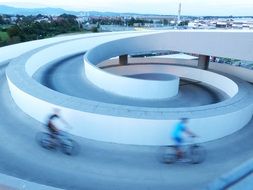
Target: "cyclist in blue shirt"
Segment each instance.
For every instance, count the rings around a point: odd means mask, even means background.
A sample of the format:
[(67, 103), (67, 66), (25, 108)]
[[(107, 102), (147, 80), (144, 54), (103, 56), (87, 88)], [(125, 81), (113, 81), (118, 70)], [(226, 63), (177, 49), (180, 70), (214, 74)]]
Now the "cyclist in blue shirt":
[(181, 158), (183, 153), (181, 150), (180, 146), (182, 145), (183, 141), (183, 133), (185, 133), (190, 136), (193, 137), (197, 136), (189, 130), (186, 125), (187, 125), (189, 119), (187, 118), (181, 118), (181, 120), (177, 123), (172, 131), (172, 132), (171, 136), (174, 141), (175, 141), (175, 145), (176, 153), (178, 158)]

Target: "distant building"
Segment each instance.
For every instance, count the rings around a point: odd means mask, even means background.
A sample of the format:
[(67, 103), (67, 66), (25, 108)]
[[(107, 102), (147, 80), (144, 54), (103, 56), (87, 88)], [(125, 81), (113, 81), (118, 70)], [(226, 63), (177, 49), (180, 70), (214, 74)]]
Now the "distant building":
[(178, 13), (177, 23), (178, 25), (181, 21), (181, 1), (179, 4)]
[(15, 16), (14, 16), (10, 17), (10, 19), (11, 23), (15, 23), (16, 22), (18, 18)]
[(216, 24), (216, 28), (227, 28), (227, 22), (225, 21), (218, 21)]
[(86, 20), (85, 21), (84, 17), (80, 17), (76, 18), (76, 21), (80, 24), (84, 23)]
[(37, 22), (42, 22), (42, 21), (46, 22), (50, 22), (49, 18), (41, 18), (34, 20)]
[(133, 26), (136, 27), (141, 27), (142, 25), (142, 23), (133, 23)]
[(190, 28), (194, 29), (199, 27), (199, 24), (196, 22), (189, 22), (188, 24), (188, 28)]

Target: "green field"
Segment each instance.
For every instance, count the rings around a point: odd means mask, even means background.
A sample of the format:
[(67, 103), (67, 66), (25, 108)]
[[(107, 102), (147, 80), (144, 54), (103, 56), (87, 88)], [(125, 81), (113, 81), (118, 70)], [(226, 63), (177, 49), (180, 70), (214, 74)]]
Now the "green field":
[(9, 39), (8, 33), (6, 32), (1, 32), (0, 30), (0, 41), (8, 41)]

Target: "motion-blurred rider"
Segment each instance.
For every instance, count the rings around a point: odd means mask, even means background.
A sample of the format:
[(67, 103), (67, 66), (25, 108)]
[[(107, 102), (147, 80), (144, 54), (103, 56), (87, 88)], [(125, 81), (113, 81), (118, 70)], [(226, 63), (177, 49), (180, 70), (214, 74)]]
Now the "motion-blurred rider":
[(67, 126), (69, 126), (67, 122), (62, 118), (61, 119), (60, 113), (60, 109), (56, 108), (54, 108), (53, 113), (50, 115), (49, 115), (47, 123), (47, 127), (52, 137), (52, 138), (56, 138), (59, 134), (60, 136), (60, 131), (58, 127), (57, 126), (57, 125), (59, 121), (66, 125)]
[(181, 158), (183, 157), (183, 153), (180, 147), (181, 147), (182, 143), (184, 142), (183, 135), (185, 133), (190, 136), (193, 137), (197, 136), (189, 130), (186, 126), (189, 120), (188, 118), (181, 118), (179, 122), (175, 125), (172, 131), (172, 132), (171, 136), (174, 142), (175, 142), (175, 146), (177, 158)]

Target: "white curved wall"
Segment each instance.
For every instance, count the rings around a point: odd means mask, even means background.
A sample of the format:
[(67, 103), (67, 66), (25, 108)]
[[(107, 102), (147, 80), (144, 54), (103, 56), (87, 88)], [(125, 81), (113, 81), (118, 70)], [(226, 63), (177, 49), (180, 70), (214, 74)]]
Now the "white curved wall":
[[(226, 105), (227, 109), (216, 107), (217, 108), (207, 106), (190, 109), (183, 108), (175, 109), (173, 114), (173, 109), (160, 111), (157, 109), (164, 117), (164, 119), (139, 118), (120, 116), (125, 108), (118, 105), (116, 110), (114, 107), (107, 106), (97, 102), (91, 110), (96, 112), (83, 111), (82, 108), (83, 103), (79, 101), (79, 110), (69, 107), (65, 102), (71, 103), (77, 101), (76, 99), (71, 99), (67, 96), (57, 92), (51, 92), (53, 96), (63, 103), (57, 105), (52, 98), (45, 100), (25, 92), (22, 88), (17, 87), (12, 81), (8, 79), (8, 82), (13, 99), (23, 111), (40, 121), (45, 122), (48, 113), (50, 113), (55, 106), (62, 110), (63, 117), (73, 126), (73, 131), (70, 133), (80, 136), (91, 139), (109, 142), (113, 142), (126, 144), (149, 145), (164, 145), (173, 143), (170, 138), (170, 134), (173, 127), (178, 118), (183, 116), (191, 118), (189, 126), (194, 132), (200, 136), (200, 142), (216, 139), (230, 134), (243, 127), (250, 119), (252, 115), (252, 104), (248, 104), (242, 109), (235, 109), (236, 105)], [(44, 87), (40, 90), (46, 94), (50, 95), (50, 90)], [(110, 109), (114, 109), (115, 113), (112, 115), (108, 114)], [(128, 107), (126, 112), (130, 112), (135, 109), (134, 107), (130, 108)], [(152, 110), (145, 109), (146, 115)], [(103, 109), (105, 113), (99, 113), (99, 109)]]
[(179, 82), (179, 77), (174, 76), (169, 80), (148, 80), (136, 79), (127, 77), (119, 76), (115, 74), (108, 73), (101, 70), (88, 63), (85, 67), (85, 73), (87, 78), (91, 81), (97, 86), (108, 91), (119, 95), (124, 96), (135, 98), (148, 99), (163, 99), (172, 97), (178, 94)]
[(253, 83), (253, 70), (241, 67), (225, 64), (211, 62), (210, 64), (209, 62), (209, 69), (212, 70), (221, 72), (230, 74), (249, 82)]
[[(244, 60), (253, 60), (252, 44), (251, 40), (249, 40), (253, 38), (253, 32), (248, 31), (236, 30), (173, 30), (169, 31), (162, 31), (159, 33), (136, 37), (131, 37), (119, 40), (115, 39), (107, 43), (101, 43), (97, 46), (88, 52), (86, 58), (94, 64), (97, 64), (103, 61), (116, 56), (135, 53), (140, 52), (146, 52), (151, 50), (171, 50), (188, 53), (193, 53), (197, 54), (215, 56), (232, 58)], [(241, 47), (239, 48), (233, 48), (235, 47)]]
[[(242, 67), (219, 63), (211, 62), (209, 64), (209, 70), (213, 71), (217, 71), (223, 73), (227, 73), (227, 74), (235, 76), (243, 80), (253, 83), (253, 70)], [(188, 66), (197, 67), (199, 61), (195, 60), (176, 59), (172, 58), (164, 58), (150, 57), (148, 58), (128, 58), (129, 65), (130, 64), (140, 64), (147, 63), (168, 64), (172, 64)], [(115, 65), (119, 63), (118, 59), (111, 59), (100, 63), (97, 66), (102, 68), (106, 66), (106, 67), (110, 65)]]
[[(40, 40), (36, 40), (28, 42), (11, 45), (3, 47), (0, 48), (1, 55), (0, 59), (0, 63), (3, 62), (8, 61), (29, 51), (31, 51), (37, 48), (62, 42), (67, 41), (78, 39), (93, 37), (101, 36), (101, 34), (81, 34), (77, 35), (73, 35), (58, 37), (51, 38)], [(124, 32), (123, 32), (119, 34), (126, 33)], [(106, 35), (106, 32), (105, 34), (102, 35)]]
[[(46, 50), (41, 49), (42, 53), (34, 52), (36, 57), (27, 67), (26, 60), (22, 63), (23, 58), (19, 58), (10, 65), (7, 70), (7, 76), (8, 82), (13, 99), (23, 111), (39, 121), (44, 122), (47, 115), (54, 107), (58, 107), (62, 110), (63, 116), (74, 128), (72, 132), (73, 134), (96, 140), (119, 143), (147, 145), (164, 145), (173, 143), (170, 139), (170, 132), (177, 119), (181, 117), (187, 117), (191, 118), (189, 125), (192, 130), (201, 137), (200, 142), (216, 139), (232, 133), (241, 128), (251, 119), (253, 109), (251, 100), (248, 96), (244, 97), (237, 94), (230, 100), (218, 104), (193, 108), (165, 109), (153, 108), (155, 109), (116, 105), (112, 105), (84, 100), (62, 94), (49, 89), (37, 83), (29, 77), (25, 70), (25, 66), (30, 76), (42, 65), (64, 56), (65, 51), (68, 52), (68, 48), (72, 48), (66, 45), (61, 54), (54, 54), (54, 49)], [(113, 35), (107, 38), (101, 35), (101, 38), (83, 40), (83, 44), (79, 42), (69, 42), (69, 44), (74, 44), (80, 48), (73, 48), (78, 52), (86, 49), (85, 43), (89, 48), (93, 47), (100, 43), (104, 43), (116, 38)], [(46, 59), (44, 57), (46, 51), (51, 52), (50, 58)], [(30, 65), (39, 60), (44, 60), (34, 67)], [(232, 97), (236, 90), (228, 92)], [(246, 91), (241, 95), (250, 94), (250, 92)], [(185, 72), (185, 76), (187, 74), (191, 76), (193, 74)], [(54, 46), (54, 48), (60, 47), (60, 43), (59, 46)], [(123, 34), (120, 38), (124, 38)], [(74, 49), (71, 53), (75, 53)], [(29, 59), (29, 55), (25, 58)], [(124, 36), (129, 38), (129, 35)]]
[[(91, 65), (96, 65), (110, 58), (120, 55), (133, 54), (139, 52), (148, 52), (154, 50), (177, 50), (192, 53), (192, 52), (207, 55), (221, 55), (231, 57), (237, 56), (253, 60), (253, 55), (246, 54), (240, 50), (231, 49), (230, 45), (237, 43), (236, 45), (243, 45), (243, 50), (245, 47), (253, 46), (246, 40), (253, 36), (253, 33), (231, 32), (232, 31), (226, 33), (217, 31), (212, 32), (202, 31), (171, 31), (167, 32), (136, 37), (130, 37), (122, 39), (119, 39), (100, 44), (87, 52), (84, 57), (85, 74), (92, 83), (103, 89), (119, 95), (133, 97), (141, 97), (145, 98), (145, 94), (147, 95), (144, 84), (142, 89), (137, 79), (133, 80), (129, 80), (128, 90), (121, 88), (127, 84), (127, 81), (121, 76), (116, 76), (105, 72), (96, 67), (92, 67)], [(211, 83), (219, 88), (221, 87), (220, 82), (212, 81), (210, 74), (202, 72), (205, 76), (206, 80), (205, 82), (209, 84)], [(187, 74), (188, 70), (182, 75), (187, 75), (194, 80), (194, 76), (198, 80), (203, 78), (194, 70)], [(230, 89), (231, 85), (225, 89), (229, 96), (233, 96), (237, 90), (235, 87)], [(214, 49), (213, 44), (219, 45), (221, 47)], [(224, 44), (221, 44), (221, 37), (224, 37)], [(236, 37), (240, 38), (240, 42), (236, 39), (232, 39), (232, 37)], [(156, 86), (150, 83), (151, 87), (147, 86), (153, 90), (152, 86)], [(160, 96), (164, 97), (163, 93), (161, 92)], [(223, 81), (228, 84), (228, 80)], [(240, 55), (237, 54), (239, 50)], [(164, 39), (166, 39), (166, 44), (164, 40)], [(249, 53), (248, 50), (244, 50)]]
[[(95, 140), (125, 144), (146, 145), (164, 145), (173, 144), (170, 135), (174, 125), (177, 121), (177, 119), (172, 119), (168, 113), (167, 119), (142, 119), (126, 117), (119, 117), (102, 114), (91, 113), (68, 108), (63, 106), (55, 105), (54, 104), (35, 97), (20, 90), (8, 79), (8, 83), (13, 97), (18, 106), (26, 113), (44, 123), (48, 113), (51, 113), (53, 107), (59, 107), (63, 116), (73, 127), (72, 134)], [(236, 111), (207, 117), (191, 119), (189, 124), (189, 128), (200, 137), (197, 141), (203, 142), (223, 137), (236, 131), (245, 126), (252, 116), (252, 104), (243, 109)], [(195, 116), (194, 112), (185, 114), (183, 115), (190, 118)]]
[[(34, 54), (30, 56), (29, 57), (25, 66), (26, 72), (27, 72), (29, 76), (31, 76), (41, 67), (46, 64), (50, 62), (60, 60), (58, 59), (63, 59), (72, 55), (73, 55), (84, 52), (96, 46), (97, 43), (105, 43), (112, 40), (116, 39), (120, 39), (122, 38), (135, 36), (144, 35), (147, 33), (145, 32), (136, 33), (132, 32), (128, 33), (124, 32), (120, 33), (111, 33), (113, 34), (104, 33), (101, 35), (81, 35), (81, 37), (77, 37), (75, 36), (66, 38), (69, 39), (69, 38), (72, 40), (63, 40), (61, 44), (58, 40), (56, 44), (54, 39), (53, 41), (52, 39), (51, 45), (45, 44), (48, 45), (41, 48), (40, 47), (40, 51), (34, 47), (35, 50), (33, 50)], [(44, 43), (40, 44), (40, 40), (39, 47)], [(92, 37), (92, 40), (90, 40), (90, 37)]]
[[(152, 94), (150, 95), (155, 98), (158, 92), (158, 97), (164, 94), (166, 95), (166, 91), (170, 90), (170, 86), (166, 87), (167, 83), (157, 85), (155, 81), (143, 80), (127, 78), (120, 75), (138, 74), (143, 73), (151, 73), (149, 72), (158, 73), (162, 73), (175, 75), (179, 77), (191, 79), (203, 82), (207, 84), (217, 88), (225, 93), (229, 96), (232, 97), (237, 94), (238, 90), (237, 84), (230, 79), (226, 77), (213, 72), (203, 70), (189, 67), (170, 66), (164, 65), (147, 65), (144, 67), (141, 65), (136, 65), (116, 67), (110, 68), (110, 72), (106, 72), (88, 63), (85, 63), (85, 72), (87, 77), (96, 85), (102, 88), (111, 92), (125, 96), (137, 97), (138, 94), (143, 95), (143, 99), (146, 96), (147, 92)], [(160, 88), (165, 88), (165, 93), (159, 94), (161, 90)], [(150, 93), (148, 89), (152, 89)], [(144, 84), (147, 83), (147, 85)], [(151, 87), (154, 86), (154, 88)]]

